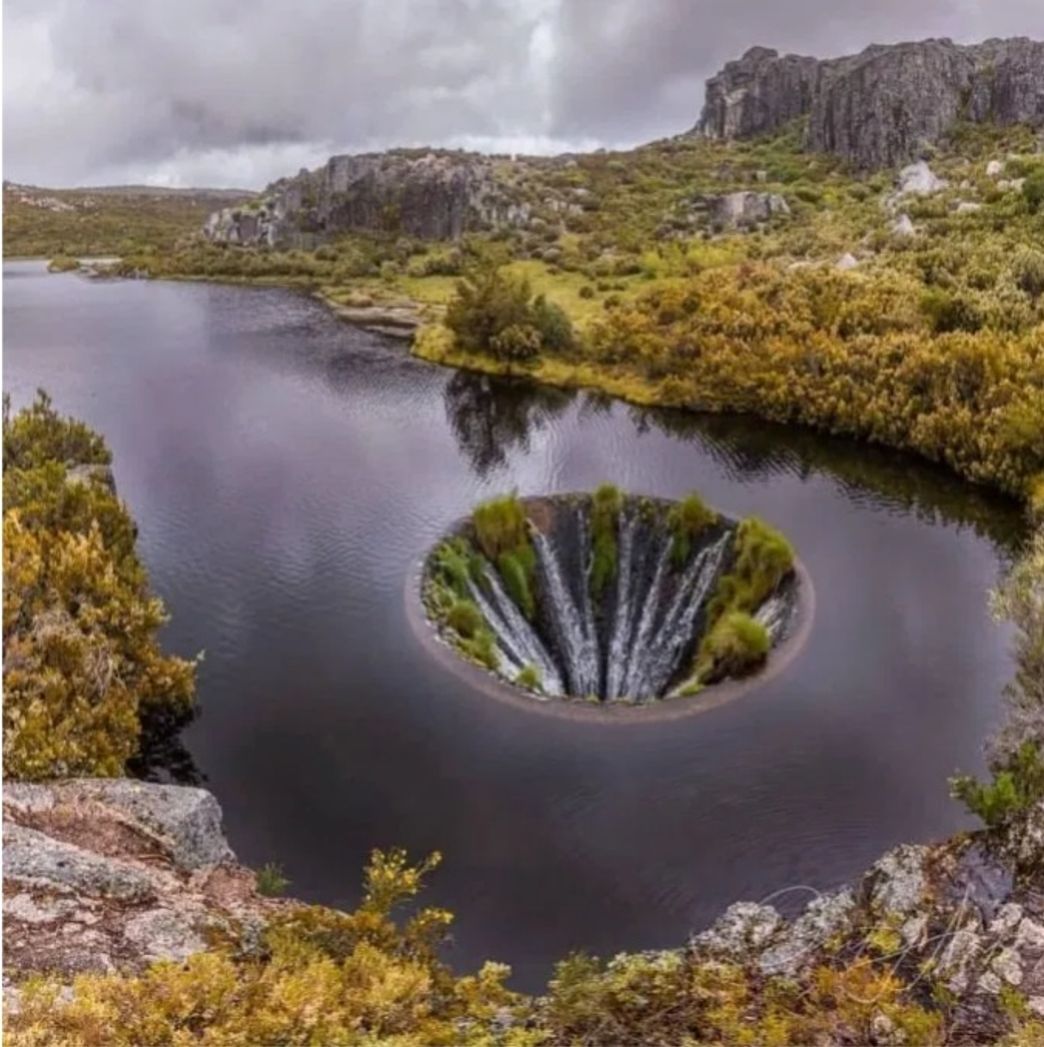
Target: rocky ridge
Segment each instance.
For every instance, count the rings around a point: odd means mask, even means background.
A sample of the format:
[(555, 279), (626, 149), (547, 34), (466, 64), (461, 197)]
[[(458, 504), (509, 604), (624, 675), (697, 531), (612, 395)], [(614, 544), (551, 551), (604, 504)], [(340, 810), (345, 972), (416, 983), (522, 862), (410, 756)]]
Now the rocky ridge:
[(236, 244), (260, 244), (311, 247), (331, 233), (355, 230), (395, 233), (430, 240), (457, 239), (465, 233), (528, 223), (531, 210), (511, 192), (512, 179), (501, 169), (513, 166), (510, 160), (473, 153), (433, 149), (332, 156), (323, 167), (274, 182), (259, 199), (244, 206), (222, 209), (211, 216), (204, 231), (210, 240)]
[[(8, 1006), (18, 1007), (18, 982), (30, 972), (51, 972), (68, 979), (83, 971), (140, 970), (155, 960), (177, 961), (224, 941), (248, 952), (257, 947), (265, 921), (285, 903), (258, 895), (254, 874), (237, 864), (222, 831), (220, 808), (212, 795), (201, 789), (124, 780), (76, 779), (44, 784), (6, 783), (3, 796), (5, 993)], [(813, 897), (800, 915), (788, 920), (771, 904), (744, 902), (733, 904), (712, 927), (693, 936), (684, 950), (663, 952), (664, 962), (728, 962), (743, 965), (753, 976), (801, 980), (817, 965), (832, 959), (888, 965), (909, 986), (941, 984), (949, 994), (952, 1042), (986, 1042), (1004, 1028), (1005, 994), (1018, 993), (1031, 1013), (1044, 1017), (1044, 897), (1031, 880), (1018, 882), (974, 834), (933, 846), (900, 846), (884, 855), (856, 884), (825, 895), (804, 887)], [(1036, 868), (1044, 853), (1043, 831), (1026, 833), (1013, 857)], [(875, 1027), (875, 1043), (895, 1043), (883, 1014)], [(1044, 830), (1044, 806), (1033, 824)]]
[(799, 117), (808, 117), (804, 143), (810, 150), (835, 154), (864, 169), (883, 168), (914, 159), (962, 119), (978, 123), (1044, 125), (1044, 42), (1018, 38), (965, 46), (943, 39), (869, 47), (857, 55), (825, 60), (784, 54), (762, 47), (753, 47), (707, 82), (705, 106), (696, 130), (708, 137), (730, 140), (775, 133)]
[(156, 960), (180, 960), (222, 940), (246, 945), (255, 940), (268, 914), (282, 903), (257, 895), (254, 873), (237, 864), (222, 831), (220, 808), (211, 793), (201, 789), (118, 779), (73, 779), (45, 784), (5, 782), (3, 793), (3, 935), (6, 981), (28, 972), (53, 972), (69, 978), (82, 971), (139, 970)]

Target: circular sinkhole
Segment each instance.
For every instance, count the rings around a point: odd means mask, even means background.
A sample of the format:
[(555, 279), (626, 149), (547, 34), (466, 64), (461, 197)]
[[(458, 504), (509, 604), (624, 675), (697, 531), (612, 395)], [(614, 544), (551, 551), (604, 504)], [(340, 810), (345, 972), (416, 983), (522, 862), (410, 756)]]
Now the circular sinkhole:
[(811, 611), (811, 586), (786, 536), (756, 517), (735, 521), (709, 508), (695, 492), (678, 501), (627, 494), (608, 484), (593, 492), (521, 498), (512, 493), (480, 504), (437, 542), (424, 561), (420, 579), (420, 600), (433, 633), (462, 659), (531, 699), (581, 702), (602, 707), (662, 705), (667, 700), (701, 695), (703, 705), (716, 704), (740, 689), (735, 682), (759, 679), (792, 655), (805, 633)]

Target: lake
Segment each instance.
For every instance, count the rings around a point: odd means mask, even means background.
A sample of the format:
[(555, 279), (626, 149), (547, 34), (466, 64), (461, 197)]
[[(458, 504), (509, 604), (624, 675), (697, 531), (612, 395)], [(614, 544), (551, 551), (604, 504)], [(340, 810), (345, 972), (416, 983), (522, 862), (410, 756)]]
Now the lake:
[[(437, 849), (445, 856), (424, 898), (458, 914), (447, 958), (462, 971), (489, 957), (512, 964), (519, 988), (539, 989), (557, 958), (577, 948), (600, 954), (680, 944), (735, 899), (758, 900), (789, 886), (829, 888), (856, 876), (886, 848), (901, 841), (929, 841), (971, 824), (947, 791), (948, 775), (983, 769), (983, 743), (1002, 715), (1000, 694), (1012, 670), (1007, 631), (990, 620), (985, 599), (1021, 534), (1018, 507), (910, 457), (748, 420), (642, 410), (598, 396), (549, 390), (443, 370), (411, 359), (403, 346), (343, 325), (315, 301), (288, 291), (180, 283), (91, 281), (74, 274), (47, 275), (41, 262), (4, 266), (4, 385), (18, 407), (44, 385), (58, 406), (103, 432), (114, 453), (117, 486), (140, 527), (140, 553), (173, 618), (163, 642), (178, 653), (206, 652), (199, 674), (200, 715), (183, 736), (200, 775), (222, 804), (230, 842), (245, 863), (280, 862), (298, 897), (344, 907), (358, 900), (361, 869), (371, 848), (401, 845), (418, 857)], [(407, 620), (407, 585), (431, 542), (481, 498), (516, 488), (523, 495), (591, 488), (604, 480), (638, 492), (674, 498), (692, 489), (731, 517), (757, 513), (790, 536), (814, 583), (817, 609), (807, 644), (783, 672), (729, 704), (690, 716), (620, 723), (550, 716), (473, 690), (419, 643)]]

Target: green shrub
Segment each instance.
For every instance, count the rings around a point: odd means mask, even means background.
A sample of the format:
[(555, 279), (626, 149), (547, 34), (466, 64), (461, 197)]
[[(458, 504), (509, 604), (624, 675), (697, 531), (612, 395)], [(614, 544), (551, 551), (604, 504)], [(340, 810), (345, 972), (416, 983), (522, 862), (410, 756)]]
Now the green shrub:
[(484, 618), (476, 605), (468, 599), (461, 599), (454, 603), (449, 609), (446, 615), (446, 624), (465, 639), (472, 639), (484, 626)]
[(591, 511), (592, 549), (592, 562), (590, 578), (590, 587), (592, 595), (596, 600), (600, 599), (608, 583), (615, 577), (617, 569), (617, 528), (619, 515), (623, 507), (623, 494), (618, 488), (610, 484), (603, 484), (593, 493)]
[(276, 897), (282, 895), (290, 885), (290, 881), (283, 873), (282, 866), (277, 863), (268, 862), (255, 872), (256, 888), (259, 894), (268, 897)]
[(1014, 262), (1014, 276), (1017, 286), (1034, 300), (1044, 294), (1044, 251), (1032, 248), (1024, 248), (1017, 253)]
[(701, 649), (697, 677), (702, 682), (727, 676), (743, 676), (763, 664), (771, 648), (771, 640), (765, 627), (744, 611), (729, 611), (721, 617), (707, 635)]
[(483, 584), (483, 570), (481, 561), (467, 541), (462, 538), (453, 538), (440, 543), (433, 553), (433, 564), (438, 575), (457, 597), (467, 600), (470, 590), (469, 583)]
[(1038, 165), (1033, 171), (1026, 176), (1022, 189), (1023, 196), (1031, 213), (1035, 214), (1039, 212), (1044, 204), (1044, 165)]
[(527, 546), (500, 554), (496, 562), (498, 570), (503, 580), (508, 593), (519, 608), (528, 619), (532, 620), (536, 612), (536, 607), (532, 581), (535, 571), (535, 558), (531, 548)]
[(480, 628), (471, 639), (463, 640), (460, 645), (460, 649), (465, 656), (478, 663), (492, 670), (497, 670), (499, 666), (499, 659), (496, 649), (495, 639), (488, 628)]
[(686, 563), (691, 554), (693, 543), (706, 529), (716, 523), (718, 518), (717, 514), (706, 506), (701, 497), (695, 492), (691, 492), (670, 508), (666, 522), (672, 534), (671, 556), (677, 568)]
[(1001, 828), (1015, 815), (1024, 812), (1044, 796), (1044, 761), (1037, 743), (1028, 740), (994, 775), (991, 781), (984, 784), (968, 777), (956, 777), (953, 782), (954, 795), (963, 801), (971, 812), (980, 817), (989, 830)]
[(974, 333), (982, 329), (984, 323), (981, 309), (966, 295), (955, 295), (938, 289), (924, 293), (921, 304), (922, 311), (928, 319), (934, 332), (939, 334), (962, 331)]
[(512, 551), (529, 544), (528, 522), (524, 506), (516, 493), (481, 502), (473, 511), (472, 520), (479, 548), (488, 559), (495, 562), (501, 553)]
[(89, 475), (72, 480), (66, 464), (105, 465), (111, 458), (102, 440), (79, 422), (60, 418), (42, 393), (32, 406), (12, 417), (6, 402), (3, 423), (4, 465), (3, 573), (4, 723), (3, 769), (5, 777), (35, 779), (68, 776), (113, 776), (123, 774), (129, 760), (138, 755), (144, 722), (179, 722), (189, 716), (193, 699), (195, 663), (163, 654), (156, 638), (166, 619), (162, 603), (149, 593), (146, 573), (135, 552), (135, 526), (105, 479)]
[(528, 280), (515, 278), (498, 269), (493, 269), (480, 276), (460, 281), (454, 296), (448, 304), (445, 322), (454, 335), (457, 346), (467, 352), (490, 355), (507, 361), (523, 362), (536, 356), (542, 348), (555, 352), (568, 351), (575, 341), (569, 317), (558, 307), (541, 295), (534, 298)]
[(542, 679), (539, 670), (533, 665), (527, 664), (520, 671), (514, 682), (522, 688), (535, 692), (539, 692), (542, 688)]

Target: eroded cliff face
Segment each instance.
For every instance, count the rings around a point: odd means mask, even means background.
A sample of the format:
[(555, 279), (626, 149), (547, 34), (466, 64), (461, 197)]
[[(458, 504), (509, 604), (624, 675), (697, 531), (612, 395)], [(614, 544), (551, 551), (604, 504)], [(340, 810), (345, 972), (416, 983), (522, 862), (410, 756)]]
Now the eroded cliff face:
[(922, 148), (939, 140), (960, 119), (1004, 125), (1023, 123), (1044, 125), (1044, 43), (1021, 38), (964, 46), (943, 39), (868, 48), (858, 55), (828, 60), (779, 54), (766, 48), (753, 48), (708, 81), (705, 106), (697, 129), (707, 136), (725, 139), (746, 138), (778, 131), (798, 116), (808, 116), (806, 143), (811, 150), (835, 153), (861, 168), (887, 167), (915, 158)]
[(210, 216), (205, 235), (219, 242), (309, 247), (328, 235), (349, 231), (391, 232), (431, 240), (455, 239), (468, 232), (527, 223), (530, 208), (518, 199), (502, 169), (512, 167), (509, 160), (456, 151), (434, 150), (395, 150), (384, 153), (333, 156), (322, 168), (274, 183), (257, 202), (247, 206), (225, 209)]

